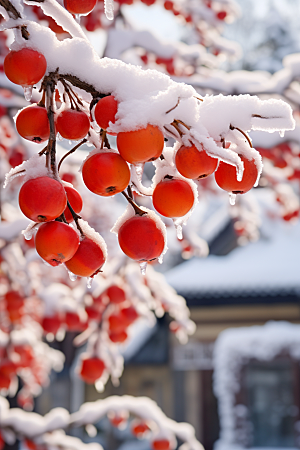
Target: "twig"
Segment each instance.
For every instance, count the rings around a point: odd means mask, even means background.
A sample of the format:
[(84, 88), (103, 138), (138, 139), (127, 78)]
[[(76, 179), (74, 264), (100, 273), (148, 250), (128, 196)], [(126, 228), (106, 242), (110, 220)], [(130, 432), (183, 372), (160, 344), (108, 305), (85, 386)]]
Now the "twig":
[(85, 234), (84, 234), (82, 229), (80, 225), (79, 224), (78, 220), (81, 219), (81, 216), (80, 216), (75, 212), (70, 204), (69, 200), (67, 200), (67, 205), (70, 210), (70, 211), (75, 222), (76, 226), (80, 233), (82, 238), (85, 237)]
[(251, 141), (249, 137), (244, 131), (237, 127), (233, 126), (230, 123), (230, 130), (235, 130), (235, 129), (241, 133), (246, 138), (248, 142), (250, 147), (253, 148)]
[(167, 114), (174, 110), (174, 108), (175, 110), (178, 105), (179, 105), (180, 99), (179, 97), (178, 100), (175, 106), (168, 110), (165, 114)]
[(136, 203), (129, 197), (125, 191), (123, 191), (121, 192), (134, 209), (135, 213), (136, 214), (140, 216), (147, 214), (148, 213), (140, 209)]
[(85, 137), (84, 139), (69, 151), (63, 156), (59, 162), (57, 171), (59, 172), (62, 163), (66, 158), (66, 157), (73, 153), (82, 145), (86, 142), (87, 142), (87, 140)]

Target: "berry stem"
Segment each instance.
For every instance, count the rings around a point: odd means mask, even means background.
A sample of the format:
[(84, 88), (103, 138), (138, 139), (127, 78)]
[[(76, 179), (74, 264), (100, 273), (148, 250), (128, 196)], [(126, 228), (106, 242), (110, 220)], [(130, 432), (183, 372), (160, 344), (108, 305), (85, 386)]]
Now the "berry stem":
[(134, 210), (136, 215), (142, 216), (148, 213), (144, 212), (146, 211), (141, 210), (135, 202), (129, 196), (125, 191), (120, 192), (123, 194), (123, 195), (131, 205), (132, 206)]
[(82, 145), (86, 142), (87, 142), (87, 140), (85, 137), (84, 139), (69, 151), (63, 156), (59, 162), (58, 167), (58, 173), (60, 169), (62, 163), (67, 157), (68, 156), (73, 153)]
[(73, 209), (68, 199), (67, 201), (67, 205), (69, 208), (76, 225), (76, 226), (79, 231), (82, 238), (86, 237), (85, 236), (81, 227), (79, 224), (79, 219), (81, 219), (81, 215), (80, 217)]
[(240, 132), (245, 137), (249, 144), (250, 148), (253, 148), (251, 141), (249, 137), (244, 131), (237, 127), (230, 125), (230, 130), (236, 130)]

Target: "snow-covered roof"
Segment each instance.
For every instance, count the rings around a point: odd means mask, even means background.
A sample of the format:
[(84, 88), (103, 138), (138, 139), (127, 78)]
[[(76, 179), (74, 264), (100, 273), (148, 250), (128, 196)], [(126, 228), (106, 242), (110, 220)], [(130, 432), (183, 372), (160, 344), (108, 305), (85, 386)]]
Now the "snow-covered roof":
[(267, 235), (263, 234), (260, 240), (245, 247), (239, 247), (226, 256), (219, 256), (211, 255), (204, 259), (193, 258), (169, 271), (166, 275), (167, 280), (181, 295), (195, 297), (222, 297), (257, 294), (264, 295), (295, 293), (300, 293), (300, 226), (272, 221), (269, 221), (270, 233)]

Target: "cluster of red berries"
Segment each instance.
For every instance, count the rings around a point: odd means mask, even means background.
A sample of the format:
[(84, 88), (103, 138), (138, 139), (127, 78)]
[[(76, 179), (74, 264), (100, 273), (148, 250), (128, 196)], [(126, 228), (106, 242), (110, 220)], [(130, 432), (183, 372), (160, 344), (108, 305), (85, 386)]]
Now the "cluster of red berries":
[[(82, 208), (82, 200), (79, 193), (72, 187), (65, 187), (54, 173), (53, 176), (42, 176), (25, 181), (20, 191), (19, 198), (20, 208), (26, 216), (35, 222), (47, 222), (39, 227), (35, 241), (36, 248), (41, 257), (53, 266), (64, 263), (71, 273), (76, 275), (92, 277), (100, 270), (105, 261), (105, 253), (99, 244), (93, 239), (83, 234), (76, 219)], [(156, 184), (152, 196), (154, 208), (163, 216), (169, 218), (180, 218), (189, 213), (195, 202), (195, 194), (190, 181), (206, 177), (215, 172), (216, 183), (223, 189), (234, 194), (247, 192), (256, 183), (258, 171), (254, 160), (250, 160), (240, 155), (244, 165), (243, 179), (238, 182), (235, 167), (207, 154), (203, 147), (199, 148), (191, 144), (191, 146), (182, 146), (176, 151), (175, 164), (180, 176), (167, 175)], [(103, 148), (89, 156), (84, 162), (82, 168), (83, 181), (89, 190), (100, 196), (111, 196), (124, 191), (130, 183), (130, 171), (129, 164), (136, 165), (155, 160), (159, 158), (163, 159), (164, 135), (159, 127), (149, 124), (145, 128), (132, 131), (122, 131), (117, 134), (117, 150)], [(131, 258), (138, 261), (148, 261), (159, 257), (163, 252), (165, 245), (164, 234), (157, 221), (144, 210), (135, 211), (135, 215), (124, 222), (118, 231), (119, 244), (124, 253)], [(91, 117), (75, 103), (71, 101), (71, 108), (65, 109), (55, 114), (54, 120), (56, 132), (66, 139), (77, 140), (87, 136), (93, 119), (106, 135), (111, 133), (110, 126), (115, 123), (118, 110), (118, 102), (112, 94), (98, 99), (91, 112)], [(16, 51), (11, 51), (6, 57), (4, 63), (5, 73), (12, 82), (26, 86), (34, 85), (46, 74), (47, 64), (43, 55), (35, 50), (26, 47)], [(26, 139), (36, 142), (43, 142), (49, 138), (50, 132), (48, 113), (43, 104), (34, 104), (22, 109), (16, 118), (16, 128), (20, 135)], [(81, 241), (75, 229), (68, 225), (74, 218), (81, 233)], [(64, 220), (60, 219), (63, 214)]]

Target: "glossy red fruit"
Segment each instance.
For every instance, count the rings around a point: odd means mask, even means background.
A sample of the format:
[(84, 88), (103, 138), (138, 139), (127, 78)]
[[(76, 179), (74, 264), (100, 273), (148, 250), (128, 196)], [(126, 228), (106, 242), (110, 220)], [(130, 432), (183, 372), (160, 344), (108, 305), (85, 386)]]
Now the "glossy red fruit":
[(18, 367), (29, 367), (32, 363), (34, 359), (34, 353), (32, 347), (29, 345), (15, 345), (13, 349), (15, 353), (17, 353), (19, 357), (19, 359), (17, 362)]
[(118, 286), (116, 285), (112, 285), (106, 290), (106, 294), (109, 298), (109, 301), (112, 303), (118, 304), (124, 302), (126, 299), (126, 295), (124, 290)]
[(101, 128), (106, 130), (109, 126), (109, 122), (115, 123), (115, 117), (117, 113), (118, 109), (118, 103), (114, 96), (110, 95), (102, 98), (99, 100), (95, 107), (94, 112), (95, 119), (97, 123)]
[(187, 214), (193, 206), (195, 198), (194, 197), (194, 193), (189, 183), (183, 180), (175, 179), (176, 178), (168, 179), (166, 178), (156, 185), (154, 190), (152, 199), (154, 208), (161, 214), (166, 217), (181, 217)]
[(25, 159), (25, 151), (23, 147), (19, 145), (19, 146), (14, 147), (10, 152), (8, 162), (9, 160), (9, 163), (13, 168), (21, 164)]
[(103, 196), (111, 196), (123, 191), (128, 186), (130, 179), (130, 171), (127, 163), (118, 153), (110, 152), (105, 152), (103, 153), (97, 153), (86, 160), (82, 168), (82, 174), (83, 180), (88, 189), (94, 193)]
[(88, 316), (88, 320), (93, 320), (99, 322), (101, 319), (102, 315), (100, 311), (96, 308), (93, 306), (87, 306), (86, 305), (85, 310)]
[(219, 187), (229, 192), (236, 194), (242, 194), (248, 192), (254, 185), (257, 179), (258, 171), (254, 159), (250, 160), (246, 158), (242, 155), (239, 155), (244, 164), (244, 170), (242, 180), (239, 182), (237, 179), (236, 171), (236, 167), (228, 164), (222, 161), (220, 161), (218, 168), (215, 173), (215, 179)]
[(8, 389), (10, 385), (11, 381), (12, 380), (8, 377), (0, 373), (0, 390), (3, 389)]
[(97, 2), (97, 0), (64, 0), (64, 5), (67, 10), (71, 13), (74, 14), (83, 14), (85, 15), (91, 12), (95, 6)]
[(65, 264), (69, 271), (78, 276), (85, 277), (91, 277), (97, 274), (101, 269), (105, 261), (105, 256), (99, 244), (90, 239), (86, 237), (80, 243), (78, 249), (72, 258)]
[(141, 129), (134, 131), (122, 132), (118, 133), (117, 140), (117, 146), (121, 156), (128, 162), (133, 164), (156, 160), (161, 154), (164, 147), (164, 135), (158, 127), (148, 124), (146, 128)]
[(217, 13), (217, 17), (218, 19), (223, 21), (226, 17), (227, 16), (227, 12), (225, 11), (220, 11)]
[(67, 199), (63, 185), (58, 181), (46, 176), (43, 177), (33, 178), (25, 182), (22, 186), (19, 193), (19, 206), (24, 215), (35, 222), (43, 222), (50, 221), (60, 216), (65, 209), (67, 204)]
[(150, 430), (149, 426), (143, 421), (139, 421), (137, 420), (132, 423), (131, 431), (135, 436), (140, 437), (142, 436)]
[(16, 84), (24, 86), (29, 86), (33, 85), (37, 83), (42, 79), (45, 74), (47, 67), (47, 63), (44, 55), (33, 49), (24, 47), (20, 50), (16, 51), (10, 51), (6, 56), (4, 62), (4, 71), (9, 80)]
[[(67, 198), (71, 206), (75, 213), (80, 213), (82, 209), (83, 205), (83, 201), (81, 196), (77, 190), (70, 186), (64, 186), (65, 191), (67, 196)], [(64, 211), (64, 214), (67, 221), (69, 223), (73, 221), (73, 217), (70, 210), (68, 206), (67, 205)]]
[(45, 108), (37, 105), (38, 104), (34, 104), (27, 107), (23, 108), (17, 116), (16, 121), (16, 128), (18, 132), (23, 138), (33, 142), (40, 143), (45, 141), (49, 139), (50, 133), (50, 129), (48, 117), (47, 112)]
[(159, 257), (163, 252), (165, 243), (164, 240), (164, 236), (162, 232), (157, 226), (154, 220), (147, 215), (140, 216), (136, 215), (125, 222), (119, 229), (118, 236), (119, 245), (124, 253), (131, 258), (138, 261), (148, 261)]
[(166, 0), (164, 3), (164, 8), (167, 10), (172, 10), (174, 5), (172, 1), (168, 0)]
[(212, 157), (207, 154), (203, 148), (200, 152), (195, 145), (189, 147), (181, 146), (176, 153), (175, 157), (175, 161), (176, 167), (179, 173), (185, 177), (191, 179), (204, 178), (211, 174), (216, 170), (218, 163), (218, 159)]
[(98, 379), (101, 377), (105, 369), (105, 366), (104, 362), (100, 359), (95, 357), (93, 358), (87, 358), (82, 360), (81, 367), (79, 372), (82, 379), (87, 383), (92, 384)]
[(119, 332), (118, 333), (114, 332), (109, 333), (109, 338), (112, 342), (117, 343), (121, 343), (125, 342), (128, 336), (125, 330), (123, 330)]
[(87, 134), (90, 128), (90, 122), (89, 118), (85, 112), (70, 109), (66, 109), (59, 114), (56, 118), (56, 130), (63, 138), (72, 140), (76, 140), (83, 139)]
[(126, 329), (128, 325), (127, 324), (125, 316), (123, 316), (119, 313), (120, 314), (111, 314), (108, 319), (109, 329), (110, 333), (116, 333), (116, 334), (120, 333)]
[(75, 230), (70, 226), (62, 222), (52, 221), (44, 224), (40, 226), (36, 234), (35, 240), (36, 250), (41, 257), (52, 266), (56, 266), (69, 260), (74, 256), (79, 246), (79, 237)]
[(86, 327), (86, 323), (82, 322), (80, 319), (79, 315), (75, 312), (70, 312), (70, 311), (65, 313), (65, 317), (64, 321), (69, 331), (81, 331), (85, 329)]
[(135, 309), (134, 307), (130, 306), (131, 307), (123, 308), (120, 310), (120, 314), (123, 319), (123, 320), (127, 327), (128, 326), (134, 322), (139, 316), (139, 315)]
[(171, 448), (170, 441), (167, 439), (157, 439), (152, 441), (151, 446), (153, 450), (168, 450)]
[(52, 316), (45, 316), (43, 319), (41, 324), (43, 329), (44, 329), (45, 333), (51, 333), (55, 335), (58, 331), (61, 325), (61, 321), (58, 315), (54, 315)]

